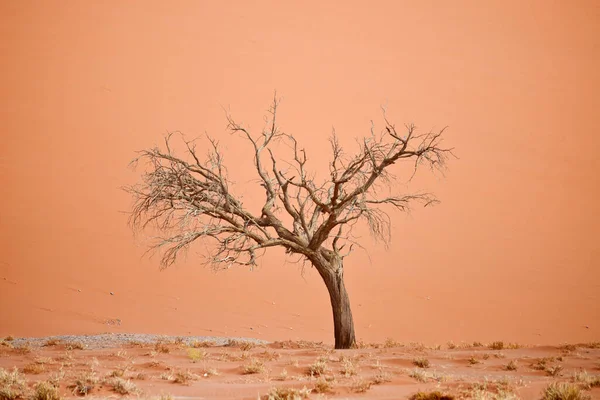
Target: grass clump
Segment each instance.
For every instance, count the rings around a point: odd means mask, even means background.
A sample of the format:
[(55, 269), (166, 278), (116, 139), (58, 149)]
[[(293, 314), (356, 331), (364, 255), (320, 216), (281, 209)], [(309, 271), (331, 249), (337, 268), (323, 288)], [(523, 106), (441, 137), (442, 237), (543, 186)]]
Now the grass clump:
[(353, 363), (351, 359), (345, 358), (344, 358), (341, 363), (342, 363), (342, 367), (341, 372), (345, 377), (349, 377), (353, 376), (357, 374), (357, 368), (355, 364)]
[(267, 395), (262, 397), (263, 400), (300, 400), (308, 398), (312, 390), (306, 388), (298, 389), (286, 387), (279, 387), (277, 388), (272, 388)]
[(413, 360), (413, 364), (416, 366), (420, 368), (429, 368), (430, 364), (429, 360), (423, 357), (421, 357)]
[(65, 349), (68, 350), (81, 350), (85, 349), (85, 345), (81, 342), (79, 341), (74, 341), (66, 344)]
[(586, 390), (590, 390), (596, 387), (600, 387), (600, 375), (591, 375), (586, 372), (588, 371), (581, 371), (583, 372), (578, 372), (574, 374), (572, 378), (573, 382), (580, 384), (581, 387)]
[(546, 368), (546, 373), (550, 376), (556, 377), (561, 375), (563, 368), (561, 365), (557, 365), (550, 367)]
[(333, 388), (332, 383), (326, 380), (321, 377), (316, 380), (316, 381), (312, 390), (316, 393), (333, 393)]
[(518, 368), (517, 362), (513, 360), (511, 360), (504, 368), (505, 370), (510, 371), (516, 371)]
[(40, 374), (44, 372), (45, 372), (46, 368), (45, 368), (44, 364), (33, 363), (25, 365), (22, 369), (23, 373), (28, 374)]
[(455, 398), (454, 396), (449, 394), (445, 394), (439, 391), (433, 391), (431, 392), (418, 392), (412, 395), (409, 399), (412, 400), (454, 400)]
[(76, 378), (75, 382), (67, 387), (73, 390), (73, 394), (78, 395), (82, 395), (84, 396), (90, 393), (95, 387), (98, 382), (98, 380), (94, 373), (84, 373), (80, 375)]
[(15, 367), (12, 372), (10, 372), (0, 367), (0, 399), (5, 400), (11, 400), (21, 398), (24, 396), (27, 390), (26, 382), (23, 376), (19, 372), (17, 368)]
[(503, 350), (505, 347), (504, 342), (500, 341), (496, 341), (494, 342), (493, 342), (488, 345), (489, 349), (494, 350)]
[(134, 383), (129, 380), (122, 379), (117, 377), (111, 379), (106, 382), (111, 388), (115, 392), (122, 395), (135, 394), (140, 392), (139, 388)]
[(174, 383), (184, 384), (185, 385), (189, 384), (190, 381), (197, 380), (199, 377), (195, 374), (187, 370), (185, 371), (178, 371), (174, 374), (173, 379), (172, 379)]
[(49, 338), (44, 344), (43, 346), (46, 347), (51, 347), (59, 345), (61, 343), (59, 339), (53, 338)]
[(545, 389), (542, 394), (542, 400), (586, 400), (590, 398), (587, 394), (583, 393), (581, 389), (576, 385), (568, 383), (561, 383), (553, 382), (547, 387)]
[(252, 358), (250, 362), (243, 366), (243, 374), (247, 375), (250, 374), (256, 374), (264, 372), (265, 368), (264, 369), (264, 364), (262, 361)]
[(170, 348), (169, 348), (168, 344), (165, 343), (161, 341), (159, 341), (155, 343), (154, 348), (157, 353), (161, 353), (166, 354), (170, 352)]
[(471, 356), (468, 361), (470, 365), (475, 365), (480, 363), (479, 359), (478, 361), (474, 356)]
[(195, 340), (191, 345), (191, 347), (196, 348), (203, 348), (216, 347), (216, 343), (213, 341), (201, 341)]
[(73, 389), (73, 394), (80, 396), (85, 396), (91, 392), (96, 386), (98, 382), (98, 378), (96, 376), (93, 372), (87, 372), (89, 373), (84, 373), (78, 376), (75, 380), (71, 385), (67, 386), (69, 389)]
[(387, 338), (384, 343), (383, 346), (385, 348), (394, 348), (403, 346), (398, 342), (391, 338)]
[(58, 388), (51, 384), (50, 382), (43, 381), (36, 384), (34, 392), (32, 396), (31, 395), (31, 400), (60, 400), (61, 398)]
[(188, 358), (194, 363), (205, 359), (208, 355), (209, 354), (205, 351), (201, 350), (197, 348), (189, 348), (187, 351)]
[(307, 372), (308, 375), (313, 376), (320, 376), (326, 372), (327, 370), (327, 366), (326, 362), (322, 360), (319, 360), (309, 366)]
[(382, 384), (391, 381), (390, 375), (386, 372), (380, 370), (371, 380), (372, 383), (376, 385)]
[(351, 386), (352, 391), (356, 393), (363, 393), (369, 390), (371, 387), (373, 383), (370, 381), (369, 381), (361, 379), (354, 381)]

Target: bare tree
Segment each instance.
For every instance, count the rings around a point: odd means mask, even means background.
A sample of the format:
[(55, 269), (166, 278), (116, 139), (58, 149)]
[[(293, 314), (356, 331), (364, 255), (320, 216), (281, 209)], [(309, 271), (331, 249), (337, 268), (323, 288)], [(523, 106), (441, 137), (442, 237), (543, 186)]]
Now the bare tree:
[[(248, 142), (253, 155), (253, 168), (266, 195), (260, 212), (252, 212), (234, 193), (219, 145), (214, 139), (209, 138), (210, 147), (206, 158), (199, 157), (195, 141), (187, 141), (180, 135), (184, 156), (176, 156), (173, 133), (165, 137), (164, 146), (142, 151), (134, 162), (147, 162), (140, 184), (125, 188), (135, 199), (129, 222), (134, 230), (140, 230), (151, 224), (163, 234), (150, 248), (164, 249), (160, 267), (165, 268), (175, 262), (179, 254), (198, 239), (209, 242), (207, 262), (217, 268), (238, 265), (253, 266), (267, 248), (278, 247), (312, 265), (321, 276), (329, 292), (333, 311), (335, 348), (346, 349), (355, 345), (355, 333), (349, 298), (344, 283), (344, 259), (351, 251), (354, 244), (352, 229), (361, 221), (366, 222), (373, 236), (387, 243), (390, 239), (390, 219), (385, 206), (406, 211), (412, 203), (420, 203), (426, 206), (438, 202), (430, 193), (380, 195), (382, 187), (391, 188), (395, 179), (389, 172), (390, 167), (400, 161), (412, 162), (413, 175), (422, 163), (434, 169), (443, 169), (453, 149), (440, 148), (443, 130), (436, 132), (418, 133), (414, 125), (406, 125), (402, 135), (383, 113), (384, 129), (377, 134), (372, 124), (370, 134), (358, 141), (358, 149), (352, 156), (345, 153), (334, 132), (329, 140), (331, 151), (328, 177), (317, 183), (307, 167), (307, 155), (293, 136), (280, 130), (276, 120), (279, 102), (276, 96), (268, 111), (267, 122), (260, 135), (254, 135), (227, 113), (228, 131), (238, 134)], [(289, 157), (281, 157), (286, 148), (280, 144), (287, 145)]]

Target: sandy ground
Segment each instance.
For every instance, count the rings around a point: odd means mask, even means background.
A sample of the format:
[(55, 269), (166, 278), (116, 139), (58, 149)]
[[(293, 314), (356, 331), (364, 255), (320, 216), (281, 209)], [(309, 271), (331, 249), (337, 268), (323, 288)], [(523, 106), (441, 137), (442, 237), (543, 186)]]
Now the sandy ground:
[[(458, 398), (495, 399), (539, 399), (543, 390), (552, 382), (571, 382), (582, 388), (593, 399), (600, 399), (600, 343), (538, 347), (523, 347), (501, 342), (484, 345), (480, 343), (448, 343), (437, 348), (428, 348), (420, 344), (402, 344), (389, 340), (382, 344), (361, 344), (358, 349), (339, 351), (320, 343), (301, 341), (290, 341), (265, 344), (242, 339), (231, 341), (220, 338), (161, 337), (145, 335), (105, 335), (96, 336), (19, 339), (8, 338), (0, 343), (0, 367), (8, 371), (17, 371), (26, 383), (24, 391), (33, 390), (36, 382), (47, 381), (56, 386), (64, 398), (85, 394), (90, 397), (115, 398), (122, 396), (149, 398), (194, 398), (247, 399), (266, 398), (276, 390), (294, 389), (310, 398), (365, 398), (388, 399), (407, 398), (419, 392), (438, 391)], [(595, 379), (595, 388), (585, 387)]]

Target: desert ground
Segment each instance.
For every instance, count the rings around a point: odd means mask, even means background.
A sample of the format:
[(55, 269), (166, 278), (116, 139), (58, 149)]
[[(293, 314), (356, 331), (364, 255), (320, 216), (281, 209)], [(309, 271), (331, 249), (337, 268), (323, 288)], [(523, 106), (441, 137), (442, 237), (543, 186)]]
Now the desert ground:
[[(554, 346), (521, 346), (514, 343), (448, 343), (430, 348), (418, 343), (402, 344), (391, 339), (379, 344), (359, 343), (356, 349), (336, 350), (322, 343), (303, 341), (264, 343), (255, 340), (106, 334), (97, 336), (57, 337), (31, 339), (3, 338), (0, 349), (0, 394), (4, 400), (29, 397), (54, 399), (85, 396), (92, 398), (140, 397), (144, 398), (293, 399), (307, 398), (442, 399), (600, 399), (600, 343)], [(546, 393), (548, 387), (578, 392), (580, 397), (553, 397)]]
[[(421, 392), (437, 391), (457, 398), (540, 399), (551, 382), (571, 383), (584, 396), (599, 398), (597, 383), (600, 333), (600, 165), (597, 115), (600, 105), (600, 1), (391, 1), (158, 1), (0, 0), (0, 323), (2, 383), (26, 397), (34, 395), (36, 381), (48, 395), (102, 397), (156, 397), (253, 398), (267, 395), (277, 388), (292, 388), (312, 398), (406, 398)], [(237, 136), (227, 133), (225, 110), (259, 136), (275, 90), (282, 99), (278, 121), (282, 130), (295, 136), (308, 155), (307, 167), (316, 178), (328, 177), (332, 151), (328, 139), (333, 130), (349, 155), (371, 131), (383, 132), (382, 109), (398, 129), (413, 122), (421, 133), (445, 128), (443, 142), (457, 154), (442, 172), (395, 165), (392, 185), (380, 189), (398, 194), (434, 193), (441, 203), (405, 213), (390, 209), (390, 243), (376, 242), (364, 226), (356, 226), (355, 246), (343, 263), (359, 348), (345, 351), (333, 350), (333, 326), (329, 296), (318, 272), (278, 249), (269, 249), (254, 268), (242, 267), (217, 272), (201, 263), (206, 243), (197, 241), (171, 268), (159, 270), (160, 254), (145, 253), (156, 231), (133, 232), (128, 224), (133, 198), (121, 188), (139, 183), (143, 167), (130, 167), (138, 151), (162, 144), (166, 133), (177, 131), (197, 140), (204, 155), (207, 133), (220, 142), (233, 190), (250, 210), (260, 212), (265, 195), (254, 170), (252, 152)]]

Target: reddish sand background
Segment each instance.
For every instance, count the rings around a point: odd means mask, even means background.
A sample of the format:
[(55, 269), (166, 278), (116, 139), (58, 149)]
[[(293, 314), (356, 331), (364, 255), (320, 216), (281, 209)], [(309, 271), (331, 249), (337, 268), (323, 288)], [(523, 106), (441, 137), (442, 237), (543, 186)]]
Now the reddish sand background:
[[(389, 251), (364, 239), (372, 261), (361, 251), (346, 260), (346, 275), (359, 337), (367, 341), (395, 340), (443, 343), (447, 341), (494, 340), (541, 343), (589, 341), (600, 338), (600, 271), (599, 267), (600, 195), (597, 114), (600, 104), (600, 3), (592, 1), (564, 2), (418, 2), (343, 2), (327, 5), (316, 2), (240, 2), (228, 6), (197, 2), (1, 1), (0, 6), (0, 120), (3, 126), (0, 147), (0, 244), (0, 335), (41, 335), (113, 331), (250, 336), (265, 339), (332, 340), (332, 327), (328, 297), (316, 273), (308, 270), (302, 279), (297, 264), (284, 265), (281, 253), (271, 253), (254, 272), (239, 269), (217, 274), (198, 266), (195, 250), (175, 267), (159, 273), (157, 259), (142, 258), (143, 243), (135, 241), (126, 224), (130, 198), (118, 188), (136, 181), (139, 173), (126, 168), (135, 151), (156, 144), (167, 130), (180, 130), (193, 137), (208, 132), (223, 139), (229, 161), (242, 160), (246, 147), (224, 135), (223, 106), (229, 106), (237, 118), (258, 129), (275, 88), (283, 98), (280, 124), (307, 146), (315, 170), (327, 165), (327, 137), (333, 125), (346, 142), (368, 132), (370, 120), (380, 121), (380, 105), (387, 105), (390, 119), (399, 123), (414, 122), (425, 130), (450, 125), (446, 138), (459, 155), (444, 179), (423, 174), (412, 188), (434, 190), (442, 201), (440, 206), (395, 216), (394, 235)], [(104, 324), (110, 318), (123, 320), (119, 328)], [(248, 168), (237, 161), (231, 171)]]

